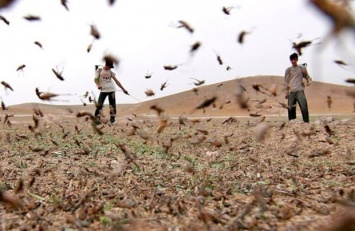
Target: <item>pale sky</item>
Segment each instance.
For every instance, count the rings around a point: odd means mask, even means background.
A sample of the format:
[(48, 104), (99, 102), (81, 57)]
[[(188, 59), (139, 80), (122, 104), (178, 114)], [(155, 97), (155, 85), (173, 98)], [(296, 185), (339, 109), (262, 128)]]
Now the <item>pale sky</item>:
[[(223, 81), (258, 75), (284, 75), (285, 70), (290, 64), (288, 57), (293, 51), (292, 42), (312, 40), (315, 45), (305, 48), (298, 63), (308, 63), (308, 70), (313, 80), (344, 85), (346, 79), (354, 77), (355, 69), (355, 33), (344, 32), (339, 39), (333, 39), (320, 52), (321, 42), (331, 29), (331, 23), (306, 0), (131, 0), (117, 0), (112, 7), (104, 0), (68, 0), (69, 12), (60, 4), (60, 0), (19, 0), (9, 8), (0, 9), (0, 15), (9, 20), (10, 26), (0, 20), (0, 47), (1, 57), (0, 80), (9, 83), (15, 91), (6, 90), (0, 84), (0, 96), (6, 105), (46, 102), (37, 98), (34, 88), (63, 95), (48, 103), (57, 104), (81, 104), (81, 97), (86, 91), (98, 97), (99, 93), (94, 83), (94, 65), (103, 64), (102, 57), (108, 53), (118, 58), (121, 62), (113, 70), (117, 75), (119, 80), (131, 96), (124, 95), (120, 90), (116, 94), (118, 103), (136, 103), (165, 96), (192, 89), (195, 79), (204, 80), (206, 85)], [(177, 28), (179, 19), (188, 22), (195, 32), (190, 34), (185, 28)], [(100, 33), (101, 39), (94, 39), (90, 32), (90, 25), (95, 25)], [(243, 44), (238, 43), (237, 39), (240, 31), (247, 31)], [(55, 77), (52, 68), (61, 71), (65, 80), (61, 81)], [(28, 21), (23, 18), (28, 15), (40, 16), (41, 21)], [(194, 54), (190, 53), (191, 46), (197, 41), (202, 44)], [(346, 68), (335, 64), (333, 60), (342, 60), (349, 64)], [(179, 65), (174, 71), (164, 70), (163, 65)], [(155, 96), (149, 98), (144, 92), (148, 89), (155, 91)], [(222, 12), (222, 7), (233, 7), (228, 16)], [(223, 59), (223, 65), (218, 65), (217, 54)], [(160, 85), (167, 81), (167, 87), (161, 92)], [(27, 66), (21, 71), (15, 71), (22, 64)], [(93, 41), (92, 49), (88, 54), (86, 49)], [(36, 41), (41, 42), (43, 49), (33, 43)], [(149, 79), (144, 78), (148, 74), (153, 76)], [(233, 68), (227, 72), (226, 66)]]

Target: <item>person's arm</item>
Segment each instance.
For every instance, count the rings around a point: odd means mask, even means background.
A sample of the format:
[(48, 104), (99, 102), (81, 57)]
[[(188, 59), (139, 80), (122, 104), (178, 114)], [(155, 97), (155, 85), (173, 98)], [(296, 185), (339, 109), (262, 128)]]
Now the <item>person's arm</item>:
[(94, 81), (98, 88), (99, 89), (100, 89), (101, 91), (102, 87), (99, 80), (100, 70), (99, 69), (95, 72), (95, 76)]
[(129, 95), (128, 91), (127, 91), (117, 79), (115, 76), (112, 76), (112, 78), (117, 85), (117, 86), (121, 88), (123, 92), (127, 95)]
[(310, 85), (312, 81), (311, 77), (309, 75), (306, 67), (303, 67), (302, 70), (302, 74), (305, 79), (306, 79), (307, 83), (307, 85)]
[(287, 68), (285, 72), (284, 85), (285, 97), (287, 100), (289, 93), (289, 68)]

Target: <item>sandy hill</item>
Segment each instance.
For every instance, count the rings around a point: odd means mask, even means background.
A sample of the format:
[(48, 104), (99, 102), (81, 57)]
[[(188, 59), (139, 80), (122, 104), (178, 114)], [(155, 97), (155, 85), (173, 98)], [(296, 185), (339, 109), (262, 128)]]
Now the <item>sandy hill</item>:
[[(118, 104), (118, 115), (123, 116), (133, 114), (131, 113), (146, 115), (155, 114), (155, 110), (151, 110), (151, 106), (155, 106), (163, 109), (165, 113), (171, 116), (189, 115), (198, 116), (225, 116), (248, 115), (251, 113), (257, 113), (265, 115), (276, 114), (286, 114), (286, 110), (279, 103), (285, 103), (284, 94), (282, 91), (283, 83), (283, 77), (277, 76), (256, 76), (243, 78), (197, 87), (197, 91), (192, 90), (183, 92), (160, 98), (150, 100), (137, 104)], [(308, 100), (309, 108), (311, 114), (353, 114), (355, 99), (354, 97), (355, 87), (350, 87), (319, 82), (314, 81), (311, 86), (307, 87), (305, 91)], [(69, 109), (76, 111), (84, 110), (94, 112), (94, 105), (85, 106), (81, 105), (62, 105), (36, 104), (44, 112), (48, 112), (52, 114), (67, 114)], [(8, 113), (16, 113), (21, 114), (32, 113), (34, 104), (29, 103), (9, 107)], [(248, 99), (249, 110), (242, 109), (237, 102), (237, 89), (241, 86), (246, 90), (242, 94), (244, 99)], [(200, 105), (203, 101), (216, 97), (214, 104), (204, 109), (194, 109)], [(327, 103), (328, 95), (332, 102), (329, 108)], [(257, 84), (260, 91), (255, 90)], [(272, 96), (271, 91), (277, 94)], [(3, 111), (1, 114), (7, 113)]]

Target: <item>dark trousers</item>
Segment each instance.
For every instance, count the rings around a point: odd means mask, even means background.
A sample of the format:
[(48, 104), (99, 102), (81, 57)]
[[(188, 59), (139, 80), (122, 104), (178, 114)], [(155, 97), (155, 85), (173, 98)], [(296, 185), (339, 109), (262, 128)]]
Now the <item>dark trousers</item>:
[(95, 116), (98, 117), (102, 114), (101, 113), (106, 97), (108, 97), (110, 108), (110, 118), (115, 118), (116, 112), (116, 105), (115, 92), (100, 92), (100, 94), (98, 100), (97, 106), (95, 112)]
[(289, 107), (288, 112), (288, 116), (289, 120), (297, 119), (296, 118), (296, 104), (297, 102), (301, 110), (303, 121), (307, 123), (309, 122), (309, 114), (308, 109), (307, 100), (305, 96), (304, 91), (299, 91), (295, 92), (290, 92), (288, 98), (288, 105)]

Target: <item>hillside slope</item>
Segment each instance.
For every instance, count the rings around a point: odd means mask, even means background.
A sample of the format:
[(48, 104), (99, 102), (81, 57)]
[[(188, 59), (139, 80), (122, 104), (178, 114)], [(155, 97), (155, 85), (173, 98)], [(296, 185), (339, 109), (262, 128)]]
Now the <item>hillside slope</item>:
[[(160, 98), (134, 105), (129, 110), (138, 114), (149, 112), (152, 105), (155, 105), (165, 110), (166, 114), (177, 115), (184, 114), (199, 115), (203, 114), (208, 115), (246, 115), (257, 112), (261, 114), (272, 114), (287, 113), (279, 103), (285, 103), (284, 93), (282, 92), (283, 84), (283, 78), (276, 76), (259, 76), (255, 77), (250, 77), (227, 81), (215, 84), (203, 86), (199, 87), (197, 93), (190, 91), (183, 92), (165, 97)], [(353, 105), (355, 101), (347, 92), (355, 89), (350, 87), (318, 82), (313, 82), (311, 86), (307, 87), (305, 91), (308, 100), (309, 108), (311, 114), (352, 114), (354, 109)], [(243, 94), (243, 98), (248, 99), (249, 110), (242, 109), (237, 102), (237, 90), (241, 84), (246, 90)], [(193, 110), (199, 105), (207, 99), (214, 97), (218, 97), (214, 106), (207, 107), (204, 114), (202, 110)], [(327, 96), (331, 97), (332, 103), (328, 109)], [(252, 85), (259, 85), (260, 91), (256, 91)], [(276, 96), (273, 96), (269, 90), (275, 89)]]
[[(286, 109), (282, 107), (280, 103), (286, 103), (282, 90), (283, 86), (283, 77), (277, 76), (256, 76), (237, 79), (209, 85), (203, 85), (197, 88), (197, 92), (192, 90), (183, 92), (160, 98), (150, 100), (137, 104), (118, 104), (118, 115), (123, 116), (133, 114), (140, 114), (144, 115), (155, 114), (155, 111), (150, 109), (153, 105), (163, 110), (167, 115), (174, 116), (184, 115), (199, 116), (227, 116), (248, 115), (252, 113), (267, 115), (287, 114)], [(319, 82), (314, 81), (311, 86), (307, 87), (305, 91), (308, 101), (310, 114), (353, 114), (354, 108), (355, 98), (347, 92), (355, 92), (355, 87), (350, 87)], [(94, 105), (83, 106), (81, 105), (61, 105), (37, 104), (43, 111), (53, 114), (67, 114), (69, 108), (74, 111), (84, 110), (94, 112)], [(21, 114), (32, 113), (34, 105), (30, 103), (12, 106), (8, 110), (0, 114), (11, 113), (11, 112)], [(244, 99), (247, 99), (249, 108), (243, 110), (237, 102), (237, 89), (241, 86), (246, 90), (242, 94)], [(202, 109), (195, 110), (195, 108), (208, 99), (216, 97), (214, 104), (202, 110)], [(328, 107), (327, 99), (329, 95), (333, 103)], [(253, 86), (259, 86), (259, 92)], [(272, 95), (271, 90), (277, 96)]]

